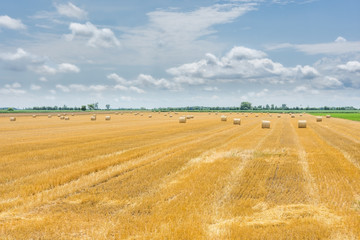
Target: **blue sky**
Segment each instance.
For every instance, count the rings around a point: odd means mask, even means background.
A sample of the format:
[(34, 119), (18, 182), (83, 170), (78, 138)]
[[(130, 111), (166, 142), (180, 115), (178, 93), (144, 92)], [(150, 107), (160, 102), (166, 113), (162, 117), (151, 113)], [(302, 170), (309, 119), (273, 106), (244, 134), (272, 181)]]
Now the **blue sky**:
[(224, 1), (156, 0), (152, 1), (126, 0), (119, 1), (111, 0), (98, 1), (90, 0), (58, 1), (38, 0), (34, 1), (14, 0), (0, 3), (0, 90), (1, 106), (27, 107), (38, 106), (80, 106), (98, 101), (101, 108), (110, 103), (111, 107), (156, 107), (201, 105), (206, 106), (238, 106), (243, 100), (258, 105), (286, 103), (290, 106), (360, 106), (360, 2), (356, 0), (232, 0)]

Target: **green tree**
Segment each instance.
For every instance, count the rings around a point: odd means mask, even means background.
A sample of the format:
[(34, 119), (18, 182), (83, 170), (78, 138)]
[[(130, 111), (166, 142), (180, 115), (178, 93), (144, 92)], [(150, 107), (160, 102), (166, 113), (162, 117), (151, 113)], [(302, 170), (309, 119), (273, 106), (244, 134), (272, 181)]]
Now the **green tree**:
[(8, 108), (7, 111), (14, 111), (14, 109), (12, 108)]
[(82, 105), (81, 107), (81, 111), (86, 111), (86, 105)]
[(109, 110), (110, 108), (110, 104), (106, 104), (106, 109)]
[(94, 110), (95, 109), (94, 104), (89, 104), (87, 105), (89, 110)]
[(243, 110), (250, 110), (252, 108), (252, 104), (249, 102), (241, 102), (241, 104), (240, 109)]

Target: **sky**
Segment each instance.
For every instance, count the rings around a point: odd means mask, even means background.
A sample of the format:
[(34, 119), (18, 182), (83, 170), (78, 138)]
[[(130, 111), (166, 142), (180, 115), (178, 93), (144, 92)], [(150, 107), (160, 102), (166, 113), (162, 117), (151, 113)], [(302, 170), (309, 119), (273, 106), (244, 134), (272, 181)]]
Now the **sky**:
[(105, 0), (101, 1), (89, 0), (54, 1), (46, 0), (6, 0), (0, 2), (0, 107), (67, 106), (73, 107), (98, 102), (100, 107), (110, 104), (111, 108), (144, 108), (198, 106), (239, 106), (244, 100), (257, 106), (269, 104), (306, 107), (337, 106), (353, 106), (360, 109), (360, 1), (356, 0), (154, 0)]

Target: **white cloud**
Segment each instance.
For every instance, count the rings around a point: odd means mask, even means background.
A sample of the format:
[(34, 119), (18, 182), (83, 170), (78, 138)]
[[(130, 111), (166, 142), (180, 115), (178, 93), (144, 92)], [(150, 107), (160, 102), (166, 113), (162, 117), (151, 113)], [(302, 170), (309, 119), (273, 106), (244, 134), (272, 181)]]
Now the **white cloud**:
[[(0, 61), (4, 62), (6, 67), (12, 70), (19, 71), (30, 70), (39, 74), (48, 74), (53, 75), (59, 73), (67, 73), (72, 72), (77, 73), (81, 70), (76, 66), (72, 64), (68, 63), (62, 63), (52, 67), (46, 64), (45, 62), (48, 61), (46, 57), (40, 57), (33, 54), (27, 52), (21, 48), (18, 48), (15, 53), (0, 53)], [(40, 78), (40, 81), (46, 81), (46, 78)]]
[(130, 89), (130, 90), (140, 94), (143, 93), (145, 93), (145, 91), (137, 87), (132, 86), (128, 88)]
[(343, 64), (336, 66), (340, 69), (345, 70), (351, 72), (360, 72), (360, 62), (358, 61), (349, 61), (345, 64)]
[(360, 52), (360, 42), (358, 41), (348, 41), (344, 38), (343, 37), (339, 37), (333, 42), (326, 43), (306, 44), (300, 44), (280, 43), (282, 44), (272, 45), (267, 47), (268, 50), (273, 50), (285, 48), (293, 48), (297, 50), (298, 51), (303, 52), (310, 55), (322, 54), (333, 55), (338, 55), (357, 52)]
[(303, 66), (298, 65), (295, 69), (297, 69), (300, 74), (301, 74), (303, 78), (309, 79), (314, 78), (320, 76), (319, 72), (314, 68), (310, 66), (307, 65), (302, 67)]
[(36, 91), (41, 89), (41, 86), (32, 84), (30, 87), (30, 89)]
[(15, 53), (4, 53), (0, 54), (0, 59), (6, 61), (14, 61), (25, 58), (29, 56), (29, 54), (21, 48), (18, 48)]
[(70, 89), (67, 87), (63, 85), (59, 84), (57, 84), (56, 87), (57, 88), (62, 91), (65, 92), (70, 92)]
[(71, 23), (69, 27), (72, 33), (65, 36), (68, 41), (72, 41), (75, 37), (78, 37), (84, 39), (88, 39), (87, 44), (92, 47), (102, 47), (106, 48), (113, 47), (117, 47), (121, 46), (119, 41), (111, 30), (107, 28), (98, 29), (96, 26), (89, 22), (84, 23), (86, 24), (75, 23)]
[(115, 81), (122, 84), (128, 84), (128, 82), (126, 80), (115, 73), (113, 73), (108, 75), (107, 74), (107, 78)]
[(159, 10), (148, 13), (149, 23), (145, 26), (125, 30), (125, 34), (122, 35), (122, 44), (128, 49), (132, 49), (131, 53), (136, 52), (140, 60), (147, 63), (152, 63), (155, 61), (167, 63), (171, 62), (179, 62), (204, 53), (208, 49), (222, 49), (219, 45), (208, 39), (217, 33), (214, 26), (233, 22), (236, 19), (247, 12), (256, 10), (256, 3), (233, 3), (231, 4), (217, 4), (206, 7), (202, 7), (192, 11), (181, 11), (172, 9), (166, 10)]
[(40, 65), (42, 66), (31, 67), (30, 69), (39, 74), (46, 74), (53, 75), (57, 73), (57, 70), (56, 69), (46, 65)]
[(338, 39), (335, 40), (335, 42), (344, 42), (348, 41), (344, 38), (340, 36), (336, 38)]
[(0, 93), (2, 94), (17, 95), (21, 95), (26, 93), (26, 91), (22, 89), (19, 88), (21, 88), (21, 84), (16, 82), (12, 84), (7, 84), (2, 88), (0, 88)]
[(86, 19), (87, 17), (87, 12), (81, 9), (70, 2), (66, 3), (68, 4), (56, 4), (55, 6), (59, 14), (65, 16), (72, 18), (81, 19)]
[(58, 68), (58, 72), (62, 72), (65, 73), (70, 72), (79, 73), (80, 71), (80, 69), (76, 66), (72, 64), (68, 63), (61, 63), (63, 64), (59, 64)]
[(282, 83), (291, 81), (291, 77), (294, 77), (298, 71), (310, 72), (310, 67), (302, 68), (299, 66), (296, 68), (287, 68), (282, 65), (267, 58), (265, 53), (260, 51), (243, 47), (234, 47), (223, 58), (218, 58), (211, 54), (210, 53), (206, 54), (205, 59), (195, 62), (181, 65), (181, 66), (168, 69), (167, 72), (174, 76), (175, 81), (181, 83), (194, 84), (203, 84), (211, 80), (221, 80), (228, 79), (232, 81), (249, 81), (247, 80), (274, 83)]
[(319, 94), (319, 91), (315, 89), (313, 89), (309, 86), (303, 85), (299, 85), (301, 86), (297, 86), (294, 90), (294, 92), (299, 93), (306, 93), (315, 94)]
[(151, 76), (152, 75), (140, 74), (137, 79), (136, 81), (136, 85), (137, 84), (145, 86), (151, 86), (162, 89), (174, 90), (178, 90), (179, 87), (178, 84), (171, 82), (163, 78), (159, 79), (156, 79)]
[(335, 77), (325, 76), (327, 77), (322, 77), (316, 78), (316, 79), (312, 81), (313, 86), (317, 88), (324, 89), (332, 89), (341, 88), (343, 85), (343, 83), (336, 78)]
[(25, 29), (26, 27), (22, 22), (21, 20), (15, 19), (12, 18), (6, 15), (2, 15), (4, 16), (0, 16), (0, 28), (6, 28), (10, 29), (15, 30)]

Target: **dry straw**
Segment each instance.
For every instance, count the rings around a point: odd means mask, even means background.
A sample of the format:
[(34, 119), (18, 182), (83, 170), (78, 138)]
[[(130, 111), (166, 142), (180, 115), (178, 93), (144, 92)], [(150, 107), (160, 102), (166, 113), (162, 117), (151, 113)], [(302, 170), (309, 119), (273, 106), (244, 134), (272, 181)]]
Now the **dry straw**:
[(281, 115), (277, 115), (277, 118), (281, 118)]
[(96, 121), (96, 116), (94, 115), (92, 116), (91, 117), (91, 121)]
[(262, 123), (262, 128), (270, 128), (270, 121), (263, 120)]
[(241, 125), (241, 119), (239, 118), (234, 118), (233, 120), (233, 124), (236, 125)]
[(52, 115), (48, 115), (48, 118), (52, 118)]
[(152, 115), (147, 116), (150, 118), (152, 118)]
[(320, 116), (316, 117), (316, 122), (322, 122), (322, 118), (323, 117)]
[(70, 118), (68, 116), (63, 119), (67, 120), (70, 120)]
[(33, 118), (36, 118), (38, 116), (36, 115), (32, 115)]
[(295, 118), (295, 115), (291, 115), (291, 118)]
[(10, 117), (10, 121), (16, 121), (16, 117)]
[(107, 121), (111, 120), (111, 117), (110, 116), (106, 116), (105, 119)]
[(331, 118), (331, 115), (326, 115), (326, 118)]
[(187, 118), (183, 116), (179, 118), (179, 123), (186, 123), (186, 120)]
[(223, 115), (221, 117), (221, 121), (227, 121), (227, 116)]
[(64, 120), (65, 117), (64, 116), (60, 116), (60, 119), (63, 120)]
[(298, 123), (298, 128), (306, 128), (307, 124), (307, 121), (305, 120), (299, 120)]

